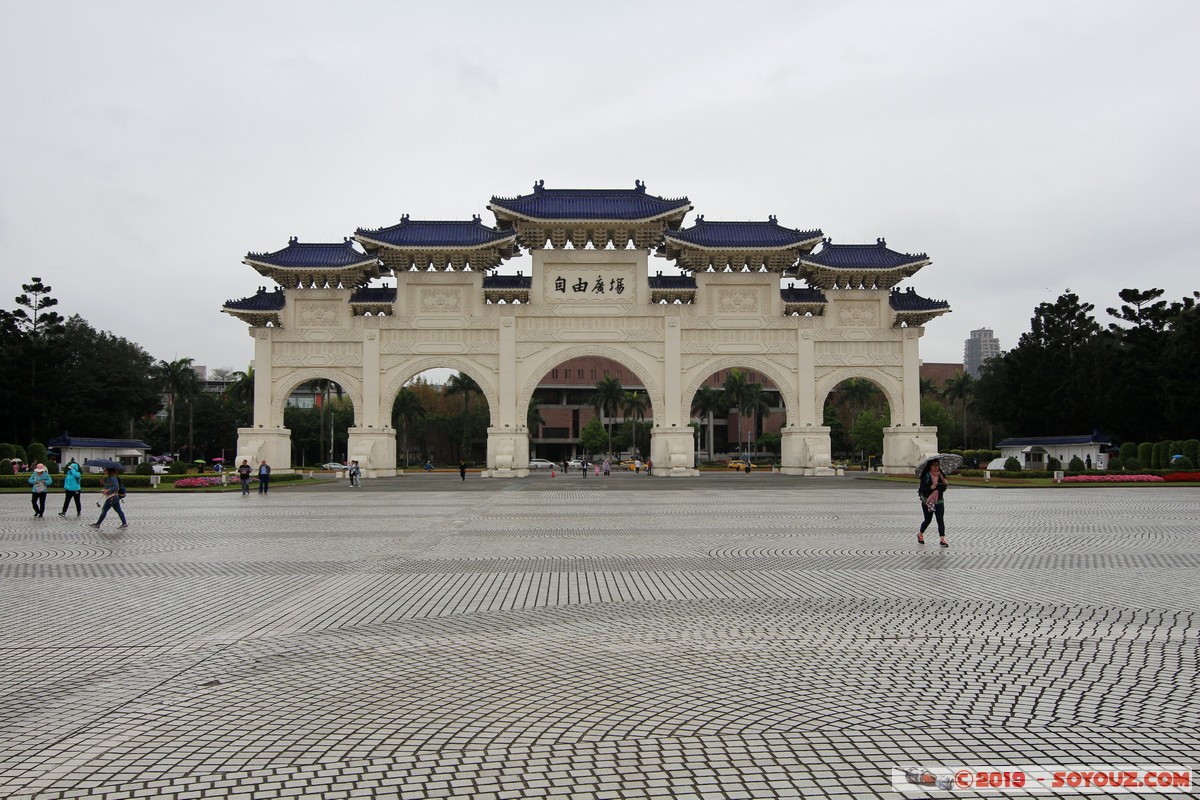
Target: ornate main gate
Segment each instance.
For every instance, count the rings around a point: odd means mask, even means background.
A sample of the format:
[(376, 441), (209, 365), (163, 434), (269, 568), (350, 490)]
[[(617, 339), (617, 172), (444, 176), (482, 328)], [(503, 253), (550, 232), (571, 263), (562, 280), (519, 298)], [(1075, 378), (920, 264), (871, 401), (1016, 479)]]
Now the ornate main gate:
[[(682, 221), (692, 206), (687, 198), (669, 199), (648, 194), (642, 182), (627, 190), (547, 190), (539, 181), (532, 194), (490, 200), (496, 226), (471, 221), (402, 221), (388, 228), (357, 230), (353, 238), (335, 244), (290, 243), (274, 253), (250, 253), (244, 261), (280, 286), (225, 305), (223, 311), (249, 323), (254, 348), (254, 426), (239, 429), (238, 462), (290, 464), (290, 431), (284, 427), (284, 405), (295, 388), (318, 377), (340, 383), (355, 407), (348, 450), (370, 476), (396, 473), (396, 432), (391, 425), (391, 406), (404, 384), (426, 369), (457, 369), (476, 381), (490, 408), (486, 476), (527, 476), (530, 450), (526, 413), (535, 388), (551, 367), (578, 356), (601, 356), (620, 363), (641, 379), (653, 409), (651, 452), (656, 475), (695, 475), (691, 406), (694, 394), (709, 375), (729, 367), (750, 368), (770, 378), (784, 400), (787, 419), (781, 431), (783, 473), (813, 475), (830, 472), (830, 429), (822, 424), (825, 399), (837, 384), (849, 378), (869, 379), (885, 393), (892, 415), (884, 436), (883, 469), (903, 472), (937, 447), (936, 428), (920, 424), (918, 347), (924, 324), (950, 307), (895, 286), (930, 262), (926, 255), (893, 252), (882, 239), (873, 244), (834, 244), (819, 230), (786, 229), (773, 217), (757, 222)], [(532, 254), (531, 275), (497, 275), (499, 264), (524, 249)], [(650, 274), (650, 254), (673, 260), (681, 275)], [(396, 286), (371, 286), (372, 280), (392, 274)]]

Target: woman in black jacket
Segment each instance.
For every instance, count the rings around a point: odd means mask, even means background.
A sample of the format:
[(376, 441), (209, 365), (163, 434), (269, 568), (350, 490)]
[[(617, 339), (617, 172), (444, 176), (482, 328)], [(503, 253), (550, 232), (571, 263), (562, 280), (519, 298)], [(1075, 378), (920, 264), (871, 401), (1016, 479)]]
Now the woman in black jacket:
[(935, 459), (928, 462), (921, 473), (918, 493), (920, 497), (923, 519), (917, 538), (919, 544), (925, 544), (924, 533), (932, 521), (936, 516), (941, 547), (948, 547), (945, 536), (944, 509), (944, 496), (947, 486), (946, 479), (940, 468), (940, 461)]

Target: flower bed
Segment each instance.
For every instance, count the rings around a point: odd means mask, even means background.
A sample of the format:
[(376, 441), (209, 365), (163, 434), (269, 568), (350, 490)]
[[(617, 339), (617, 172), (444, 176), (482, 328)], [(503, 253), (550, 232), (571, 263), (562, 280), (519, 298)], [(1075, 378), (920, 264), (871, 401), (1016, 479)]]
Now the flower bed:
[(175, 481), (173, 485), (179, 488), (203, 488), (222, 485), (220, 478), (214, 477), (197, 477), (195, 478), (182, 478)]
[(1067, 476), (1061, 479), (1061, 483), (1120, 483), (1143, 482), (1165, 482), (1162, 476), (1143, 474), (1105, 474), (1103, 475), (1081, 475)]
[(1200, 482), (1200, 472), (1192, 471), (1194, 472), (1179, 472), (1171, 473), (1165, 476), (1165, 480), (1169, 482)]

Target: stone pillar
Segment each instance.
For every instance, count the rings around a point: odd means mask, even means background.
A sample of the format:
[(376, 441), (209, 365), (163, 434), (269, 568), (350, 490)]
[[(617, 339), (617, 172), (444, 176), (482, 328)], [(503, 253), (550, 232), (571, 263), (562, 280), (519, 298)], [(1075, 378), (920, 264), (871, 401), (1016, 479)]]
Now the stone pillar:
[(682, 427), (674, 426), (653, 426), (651, 433), (651, 450), (650, 457), (653, 462), (653, 475), (664, 477), (687, 477), (699, 474), (694, 464), (695, 438), (691, 426)]
[(348, 431), (348, 460), (358, 460), (363, 475), (370, 478), (396, 475), (396, 430), (390, 427), (351, 427)]
[(834, 475), (831, 463), (830, 427), (826, 426), (805, 425), (785, 427), (781, 432), (782, 454), (782, 465), (781, 470), (784, 474), (813, 476)]
[(488, 427), (488, 436), (487, 469), (482, 472), (483, 477), (503, 478), (526, 477), (529, 473), (529, 430), (523, 426), (519, 428), (501, 427)]
[(290, 430), (283, 428), (254, 428), (238, 428), (238, 444), (234, 467), (240, 466), (243, 460), (248, 461), (249, 465), (257, 471), (258, 465), (264, 461), (271, 467), (273, 472), (287, 473), (291, 471)]
[[(381, 409), (381, 386), (379, 322), (381, 317), (363, 317), (364, 333), (362, 367), (362, 388), (363, 406), (358, 424), (367, 428), (390, 428), (390, 409)], [(396, 459), (392, 456), (393, 467)]]
[(265, 327), (251, 328), (255, 340), (254, 357), (254, 383), (253, 428), (267, 428), (273, 426), (273, 407), (274, 399), (272, 361), (273, 357), (272, 338), (272, 329)]
[(795, 421), (800, 426), (816, 426), (823, 422), (823, 409), (817, 409), (816, 401), (815, 340), (812, 328), (802, 328), (797, 331), (798, 339), (797, 376), (797, 392)]
[(923, 426), (912, 424), (906, 426), (895, 426), (884, 430), (883, 472), (889, 474), (900, 474), (911, 473), (922, 456), (938, 452), (937, 426)]
[[(920, 373), (919, 340), (923, 333), (923, 327), (905, 328), (902, 341), (903, 365), (903, 405), (902, 414), (893, 416), (893, 420), (898, 421), (904, 428), (921, 425), (920, 398)], [(936, 427), (934, 427), (935, 440), (934, 447), (936, 452)], [(895, 420), (896, 416), (900, 416), (900, 420)]]

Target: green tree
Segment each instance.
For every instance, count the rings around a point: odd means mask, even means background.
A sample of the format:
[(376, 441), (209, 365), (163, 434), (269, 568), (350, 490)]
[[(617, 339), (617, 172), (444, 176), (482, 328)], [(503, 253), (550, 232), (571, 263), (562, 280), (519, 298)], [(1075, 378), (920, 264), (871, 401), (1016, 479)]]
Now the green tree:
[(541, 427), (545, 425), (546, 421), (540, 413), (541, 401), (532, 397), (527, 410), (526, 419), (526, 426), (532, 438), (536, 438), (539, 432)]
[(623, 393), (622, 406), (625, 417), (640, 421), (645, 418), (645, 413), (648, 407), (648, 397), (644, 392), (638, 391), (627, 391)]
[(710, 386), (705, 385), (700, 387), (693, 397), (691, 411), (706, 419), (706, 432), (705, 441), (708, 462), (714, 460), (713, 441), (714, 415), (723, 410), (723, 397), (720, 391)]
[(426, 411), (418, 394), (406, 386), (401, 389), (394, 402), (392, 411), (393, 425), (401, 429), (402, 433), (402, 448), (404, 455), (404, 466), (409, 467), (409, 452), (408, 439), (410, 428), (425, 415)]
[(612, 454), (612, 431), (613, 419), (621, 408), (625, 396), (619, 380), (614, 377), (606, 375), (595, 384), (595, 391), (589, 399), (589, 403), (593, 408), (598, 416), (607, 419), (608, 441), (608, 453)]
[[(193, 358), (182, 358), (172, 361), (160, 361), (157, 366), (157, 374), (164, 392), (167, 394), (170, 423), (170, 450), (173, 455), (177, 453), (176, 444), (176, 407), (180, 401), (190, 402), (200, 391), (200, 382), (193, 367)], [(192, 460), (192, 454), (189, 447), (188, 461)]]
[(739, 369), (733, 369), (727, 375), (722, 388), (725, 407), (738, 411), (738, 451), (742, 453), (743, 433), (743, 421), (747, 413), (743, 410), (751, 400), (753, 390), (749, 388), (752, 385), (747, 376)]
[(855, 420), (850, 433), (851, 441), (856, 449), (870, 453), (882, 453), (885, 422), (884, 418), (880, 415), (870, 411), (862, 411)]
[[(740, 418), (744, 416), (751, 420), (752, 428), (756, 433), (756, 440), (761, 437), (761, 426), (763, 418), (770, 412), (769, 395), (759, 383), (751, 383), (746, 386), (746, 390), (738, 409)], [(747, 445), (747, 454), (749, 455), (750, 447), (748, 440)]]
[(948, 379), (945, 384), (942, 395), (950, 402), (956, 402), (960, 405), (962, 414), (962, 447), (967, 448), (967, 412), (975, 394), (975, 380), (970, 373), (960, 372)]
[(579, 442), (585, 453), (594, 454), (603, 452), (606, 445), (609, 441), (608, 433), (598, 417), (592, 417), (580, 432)]
[(470, 448), (470, 430), (467, 422), (470, 411), (470, 400), (472, 395), (480, 392), (480, 387), (474, 379), (463, 373), (459, 372), (449, 378), (444, 388), (445, 394), (449, 396), (455, 396), (461, 394), (463, 398), (462, 431), (462, 457), (466, 458)]

